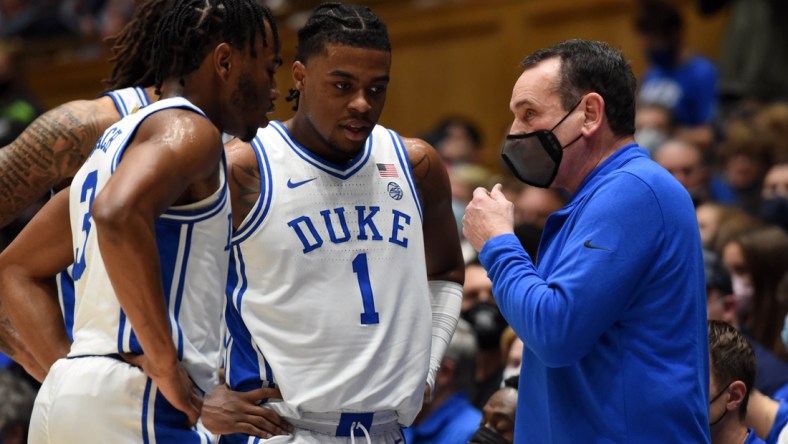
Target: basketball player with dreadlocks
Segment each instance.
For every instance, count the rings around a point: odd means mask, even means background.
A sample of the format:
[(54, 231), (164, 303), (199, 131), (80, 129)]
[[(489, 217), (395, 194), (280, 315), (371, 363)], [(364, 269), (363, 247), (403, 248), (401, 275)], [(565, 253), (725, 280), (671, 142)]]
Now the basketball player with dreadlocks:
[[(318, 7), (298, 34), (298, 45), (292, 71), (298, 103), (295, 115), (288, 122), (271, 122), (250, 144), (231, 142), (226, 146), (231, 167), (234, 231), (228, 284), (226, 318), (231, 339), (226, 348), (226, 379), (232, 390), (245, 391), (272, 385), (280, 388), (283, 400), (267, 402), (296, 428), (291, 436), (271, 438), (268, 442), (350, 443), (361, 437), (376, 443), (402, 443), (401, 426), (409, 426), (420, 409), (427, 384), (430, 388), (460, 313), (464, 267), (450, 202), (450, 188), (446, 170), (435, 150), (420, 139), (405, 139), (377, 124), (385, 102), (391, 62), (391, 49), (385, 24), (366, 7), (328, 2)], [(252, 443), (246, 435), (222, 436), (225, 443)]]
[[(72, 260), (76, 289), (74, 340), (67, 359), (58, 360), (49, 371), (40, 390), (31, 420), (30, 443), (209, 442), (211, 437), (198, 421), (203, 394), (216, 385), (221, 342), (220, 331), (223, 301), (219, 296), (226, 283), (231, 216), (221, 131), (250, 141), (260, 125), (264, 126), (277, 93), (273, 75), (280, 62), (278, 33), (270, 11), (251, 0), (183, 0), (173, 3), (158, 23), (150, 62), (160, 100), (121, 120), (104, 132), (87, 161), (75, 175), (67, 199), (62, 192), (52, 199), (17, 238), (22, 245), (31, 243), (29, 237), (69, 207), (74, 250), (57, 245), (49, 246), (55, 259), (46, 264), (25, 264), (24, 275), (35, 277), (49, 275)], [(51, 292), (51, 287), (29, 278), (25, 291)], [(19, 284), (12, 271), (3, 270), (3, 280)]]
[[(52, 189), (65, 187), (93, 149), (100, 135), (108, 128), (123, 117), (155, 100), (150, 54), (155, 28), (165, 7), (172, 0), (148, 0), (140, 3), (130, 21), (118, 35), (113, 38), (110, 61), (113, 65), (111, 77), (105, 82), (109, 90), (96, 99), (72, 101), (61, 105), (45, 113), (32, 122), (14, 142), (0, 149), (0, 228), (8, 223), (36, 200)], [(32, 323), (43, 336), (64, 335), (63, 321), (65, 323), (65, 333), (70, 340), (73, 321), (73, 283), (68, 271), (58, 275), (59, 299), (29, 300), (21, 309), (29, 309), (31, 315), (56, 315)], [(41, 381), (52, 363), (67, 352), (68, 342), (59, 341), (60, 347), (44, 350), (45, 355), (34, 357), (19, 341), (18, 336), (0, 300), (0, 350), (18, 362), (33, 376)], [(58, 310), (49, 310), (44, 307), (59, 303), (63, 318), (60, 322)], [(62, 236), (69, 237), (67, 225), (59, 225), (51, 228), (64, 230)]]

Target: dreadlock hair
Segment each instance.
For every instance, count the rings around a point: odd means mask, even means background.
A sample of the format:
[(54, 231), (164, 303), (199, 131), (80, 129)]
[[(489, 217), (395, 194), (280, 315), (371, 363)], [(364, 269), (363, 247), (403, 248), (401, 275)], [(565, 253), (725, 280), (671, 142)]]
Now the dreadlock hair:
[(102, 80), (109, 90), (138, 86), (146, 87), (154, 84), (154, 78), (151, 60), (151, 52), (158, 22), (173, 0), (143, 0), (138, 3), (131, 19), (121, 31), (116, 35), (107, 39), (111, 44), (109, 62), (113, 64), (110, 78)]
[[(256, 57), (255, 44), (256, 35), (260, 33), (264, 48), (272, 43), (278, 52), (280, 46), (280, 42), (275, 20), (269, 9), (253, 0), (178, 0), (159, 22), (152, 48), (152, 66), (157, 95), (165, 79), (174, 76), (179, 76), (181, 85), (185, 84), (183, 77), (197, 69), (214, 44), (225, 41), (238, 50), (244, 50), (249, 44), (251, 57)], [(265, 21), (270, 25), (274, 41), (269, 43), (265, 31)]]
[[(320, 5), (315, 9), (306, 23), (298, 32), (298, 41), (294, 60), (304, 63), (313, 55), (323, 53), (328, 44), (336, 44), (360, 48), (380, 50), (390, 52), (391, 48), (386, 24), (366, 6), (329, 2)], [(299, 94), (297, 90), (291, 89), (286, 99), (288, 101), (296, 100), (294, 111), (298, 108)]]

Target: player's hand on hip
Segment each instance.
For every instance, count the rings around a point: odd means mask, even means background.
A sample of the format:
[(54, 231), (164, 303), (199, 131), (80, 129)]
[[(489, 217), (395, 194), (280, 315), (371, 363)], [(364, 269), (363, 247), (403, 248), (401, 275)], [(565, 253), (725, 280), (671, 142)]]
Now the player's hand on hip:
[(476, 251), (480, 251), (488, 239), (499, 235), (513, 232), (514, 216), (514, 205), (503, 195), (501, 184), (496, 184), (490, 192), (483, 188), (478, 188), (474, 191), (472, 200), (466, 208), (462, 221), (464, 237), (469, 241)]
[(285, 435), (293, 431), (292, 425), (284, 420), (272, 409), (259, 405), (261, 401), (269, 399), (281, 399), (281, 394), (278, 389), (262, 388), (246, 392), (233, 391), (223, 384), (214, 389), (212, 393), (207, 396), (203, 405), (201, 416), (203, 424), (212, 434), (221, 435), (240, 433), (261, 438), (269, 438), (276, 435)]
[(194, 384), (182, 364), (176, 360), (172, 363), (155, 362), (155, 360), (148, 359), (148, 355), (121, 354), (122, 358), (131, 364), (140, 367), (153, 381), (161, 393), (170, 404), (188, 417), (189, 427), (194, 426), (199, 418), (203, 401)]

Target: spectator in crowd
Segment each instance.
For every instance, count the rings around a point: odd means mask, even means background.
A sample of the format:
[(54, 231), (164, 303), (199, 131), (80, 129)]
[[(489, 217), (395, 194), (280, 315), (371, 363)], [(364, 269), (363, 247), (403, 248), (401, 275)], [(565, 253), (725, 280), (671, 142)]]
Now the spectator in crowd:
[(473, 434), (482, 416), (481, 411), (471, 404), (470, 397), (474, 389), (476, 353), (476, 341), (474, 332), (469, 324), (461, 319), (458, 323), (436, 376), (435, 385), (431, 401), (426, 398), (421, 411), (411, 427), (404, 429), (403, 434), (408, 444), (465, 444)]
[(670, 172), (688, 191), (696, 207), (701, 203), (709, 200), (709, 184), (708, 175), (701, 149), (696, 144), (680, 139), (669, 139), (657, 148), (652, 156), (654, 160)]
[(735, 206), (754, 216), (758, 215), (761, 197), (762, 183), (766, 173), (773, 163), (774, 153), (774, 146), (772, 138), (756, 130), (750, 121), (742, 120), (730, 123), (726, 132), (726, 138), (720, 145), (718, 155), (721, 169), (711, 179), (710, 189), (712, 199), (720, 203)]
[(510, 378), (515, 376), (519, 376), (521, 367), (523, 350), (524, 345), (521, 339), (515, 333), (511, 326), (507, 326), (501, 336), (501, 341), (502, 359), (504, 363), (504, 369), (502, 377), (502, 385)]
[(759, 365), (756, 387), (767, 395), (771, 395), (778, 389), (788, 383), (788, 354), (781, 340), (780, 335), (788, 309), (788, 305), (783, 298), (778, 297), (778, 284), (788, 270), (788, 234), (778, 227), (772, 226), (763, 226), (744, 231), (734, 236), (726, 242), (722, 250), (722, 259), (731, 276), (734, 299), (736, 308), (738, 327), (751, 342)]
[(62, 0), (60, 4), (60, 14), (63, 22), (67, 24), (74, 34), (88, 38), (105, 37), (116, 34), (132, 16), (135, 7), (140, 7), (131, 0)]
[(25, 0), (0, 0), (0, 38), (17, 38), (33, 40), (63, 36), (74, 35), (59, 15), (58, 0), (39, 0), (35, 1)]
[(469, 442), (469, 444), (509, 444), (513, 443), (514, 437), (514, 431), (518, 392), (519, 379), (516, 377), (512, 377), (505, 380), (502, 387), (494, 393), (485, 404), (483, 408), (483, 413), (482, 422), (478, 429)]
[(447, 116), (438, 123), (428, 134), (424, 136), (424, 140), (432, 145), (439, 153), (448, 167), (466, 163), (479, 163), (483, 143), (482, 134), (476, 123), (466, 117), (456, 116)]
[[(478, 347), (476, 362), (476, 389), (472, 398), (473, 405), (480, 409), (489, 398), (500, 386), (503, 374), (504, 364), (501, 360), (501, 335), (508, 324), (494, 301), (478, 302), (462, 315), (463, 319), (467, 320), (475, 331)], [(490, 292), (492, 287), (490, 282)]]
[(450, 181), (452, 196), (452, 208), (461, 238), (462, 251), (466, 264), (474, 261), (476, 257), (476, 253), (470, 245), (462, 238), (461, 231), (461, 221), (464, 214), (465, 208), (470, 201), (472, 197), (473, 190), (477, 187), (491, 186), (497, 178), (489, 169), (481, 165), (469, 163), (464, 163), (449, 167), (448, 172)]
[(771, 141), (774, 145), (775, 162), (788, 162), (788, 101), (768, 104), (759, 108), (753, 117), (753, 125), (756, 130), (765, 134)]
[(734, 207), (713, 202), (707, 202), (700, 205), (696, 208), (696, 215), (700, 232), (703, 248), (711, 250), (721, 255), (723, 245), (733, 236), (740, 232), (744, 231), (760, 224), (759, 220), (749, 215), (742, 210)]
[(716, 105), (718, 73), (716, 67), (709, 59), (691, 52), (684, 44), (684, 23), (680, 12), (677, 7), (665, 0), (644, 0), (639, 3), (640, 7), (635, 22), (635, 28), (641, 40), (649, 64), (648, 68), (641, 78), (638, 95), (638, 102), (643, 105), (658, 104), (670, 109), (676, 119), (676, 136), (693, 142), (705, 148), (713, 141), (712, 122)]
[(518, 195), (516, 200), (513, 202), (515, 207), (515, 225), (528, 224), (540, 229), (543, 229), (548, 216), (564, 207), (567, 202), (567, 196), (563, 191), (555, 189), (548, 189), (530, 186), (525, 186)]
[(655, 103), (639, 103), (636, 108), (635, 123), (635, 139), (639, 145), (647, 149), (651, 155), (665, 141), (674, 136), (675, 128), (675, 117), (668, 107)]
[(738, 325), (736, 318), (735, 302), (733, 296), (733, 291), (730, 276), (721, 259), (717, 253), (710, 250), (704, 249), (704, 264), (706, 281), (707, 303), (707, 318), (710, 320), (719, 320), (727, 322), (733, 325)]
[(710, 363), (710, 394), (709, 413), (712, 444), (734, 444), (745, 443), (749, 444), (762, 443), (753, 430), (748, 428), (745, 422), (750, 394), (753, 390), (756, 373), (756, 361), (755, 356), (747, 341), (736, 328), (724, 322), (712, 320), (708, 323)]
[(788, 233), (788, 162), (784, 162), (773, 165), (767, 172), (764, 178), (761, 194), (760, 218), (767, 223), (779, 226)]
[(466, 265), (465, 270), (465, 280), (463, 286), (463, 297), (461, 309), (462, 316), (479, 303), (495, 303), (492, 293), (492, 283), (488, 277), (486, 271), (477, 260)]
[(717, 13), (730, 3), (729, 21), (725, 37), (721, 45), (719, 61), (719, 92), (722, 116), (728, 114), (745, 100), (752, 99), (763, 102), (788, 101), (788, 78), (785, 74), (788, 70), (788, 28), (784, 19), (788, 16), (788, 2), (776, 0), (696, 0), (697, 9), (704, 15), (712, 15)]
[(520, 188), (520, 192), (512, 198), (515, 208), (515, 224), (514, 233), (530, 256), (536, 259), (543, 228), (548, 216), (564, 207), (568, 200), (567, 195), (561, 190), (540, 188), (526, 185)]

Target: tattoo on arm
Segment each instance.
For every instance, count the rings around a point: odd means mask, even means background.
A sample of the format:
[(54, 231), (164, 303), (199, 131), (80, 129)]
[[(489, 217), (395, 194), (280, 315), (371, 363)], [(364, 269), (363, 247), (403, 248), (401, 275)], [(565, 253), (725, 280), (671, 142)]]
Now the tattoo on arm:
[(98, 107), (90, 101), (68, 103), (45, 113), (32, 122), (16, 140), (0, 150), (0, 226), (5, 225), (53, 186), (64, 179), (72, 177), (87, 157), (98, 138), (105, 128), (100, 118)]
[(428, 177), (432, 167), (432, 165), (428, 155), (425, 153), (418, 153), (417, 158), (411, 157), (412, 167), (412, 172), (413, 170), (415, 184), (420, 190), (424, 181)]
[(261, 192), (261, 180), (258, 165), (251, 166), (234, 164), (230, 173), (232, 185), (232, 190), (237, 192), (233, 200), (243, 212), (244, 214), (248, 214), (254, 206)]
[(13, 337), (17, 335), (16, 331), (13, 325), (8, 317), (3, 317), (5, 318), (0, 319), (0, 352), (1, 352), (10, 357), (13, 358), (15, 354), (14, 348), (9, 345), (7, 338)]

